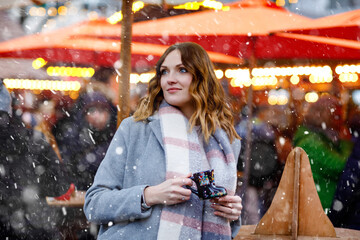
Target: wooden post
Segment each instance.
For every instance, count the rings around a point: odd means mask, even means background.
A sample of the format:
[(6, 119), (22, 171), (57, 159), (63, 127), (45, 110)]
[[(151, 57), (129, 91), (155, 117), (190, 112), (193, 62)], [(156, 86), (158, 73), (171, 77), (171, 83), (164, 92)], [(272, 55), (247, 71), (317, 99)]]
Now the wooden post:
[(120, 72), (119, 83), (119, 93), (117, 126), (119, 126), (123, 119), (129, 116), (130, 112), (129, 101), (130, 103), (130, 86), (131, 60), (131, 52), (132, 30), (132, 25), (133, 19), (132, 8), (133, 0), (123, 0), (122, 5), (122, 9), (123, 19), (121, 25), (121, 40), (120, 63), (121, 63), (119, 71)]
[(301, 154), (300, 149), (296, 148), (295, 149), (294, 169), (294, 183), (293, 202), (293, 206), (292, 225), (292, 240), (297, 240), (298, 238), (298, 225), (299, 205), (299, 198), (300, 178), (300, 162)]

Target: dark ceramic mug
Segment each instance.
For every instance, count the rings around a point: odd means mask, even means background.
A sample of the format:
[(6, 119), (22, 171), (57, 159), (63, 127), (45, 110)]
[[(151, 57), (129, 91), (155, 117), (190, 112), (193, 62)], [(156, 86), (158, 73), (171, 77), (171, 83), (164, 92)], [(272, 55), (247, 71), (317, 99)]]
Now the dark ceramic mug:
[(194, 172), (190, 178), (190, 179), (194, 181), (197, 187), (197, 189), (192, 188), (194, 187), (187, 186), (185, 187), (192, 191), (192, 193), (196, 194), (199, 198), (204, 199), (209, 199), (213, 198), (220, 197), (227, 195), (227, 192), (225, 188), (220, 186), (216, 186), (215, 184), (214, 175), (214, 169), (209, 170), (195, 173)]

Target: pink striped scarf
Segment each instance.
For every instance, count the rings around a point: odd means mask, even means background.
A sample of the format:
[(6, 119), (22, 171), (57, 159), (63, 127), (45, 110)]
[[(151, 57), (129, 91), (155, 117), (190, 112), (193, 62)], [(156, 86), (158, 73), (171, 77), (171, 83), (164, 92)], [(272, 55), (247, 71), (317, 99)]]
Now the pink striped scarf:
[[(207, 145), (203, 140), (202, 135), (198, 135), (196, 128), (189, 132), (189, 126), (188, 119), (176, 108), (163, 101), (159, 110), (159, 115), (165, 151), (166, 161), (166, 179), (183, 176), (190, 172), (197, 172), (207, 170), (211, 168), (214, 169), (215, 180), (217, 185), (225, 187), (230, 195), (235, 194), (236, 182), (236, 163), (229, 139), (224, 131), (220, 129), (216, 130), (215, 134), (211, 137)], [(210, 206), (211, 203), (207, 200), (200, 200), (196, 195), (192, 194), (191, 199), (183, 203), (163, 207), (158, 234), (158, 240), (177, 239), (204, 239), (208, 240), (215, 239), (231, 239), (231, 233), (230, 224), (227, 219), (214, 215), (214, 211)]]

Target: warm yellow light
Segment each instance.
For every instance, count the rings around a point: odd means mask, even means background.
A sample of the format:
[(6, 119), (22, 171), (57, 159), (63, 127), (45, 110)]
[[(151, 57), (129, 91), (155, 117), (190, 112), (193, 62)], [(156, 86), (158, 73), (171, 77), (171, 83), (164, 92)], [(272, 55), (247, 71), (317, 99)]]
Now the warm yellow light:
[(223, 6), (222, 9), (222, 11), (229, 11), (230, 9), (230, 7), (228, 6)]
[(37, 15), (40, 16), (45, 16), (46, 14), (46, 9), (42, 7), (41, 7), (37, 9)]
[(137, 84), (140, 80), (139, 75), (137, 74), (130, 74), (130, 83)]
[(280, 105), (284, 105), (288, 103), (288, 97), (284, 95), (279, 95), (277, 98), (277, 104)]
[(54, 7), (50, 7), (47, 12), (49, 16), (56, 16), (57, 14), (57, 9)]
[(342, 82), (356, 82), (358, 79), (358, 75), (354, 73), (341, 73), (339, 76), (339, 80)]
[(222, 70), (218, 69), (219, 70), (215, 70), (215, 74), (217, 78), (218, 79), (222, 79), (224, 75), (224, 72)]
[(283, 67), (263, 68), (255, 68), (252, 70), (252, 74), (254, 77), (273, 76), (282, 76), (303, 75), (308, 75), (321, 72), (322, 73), (332, 74), (332, 70), (331, 70), (330, 66), (326, 65), (325, 66), (319, 67), (314, 66), (308, 67), (310, 66), (304, 67)]
[(290, 81), (293, 85), (297, 85), (300, 81), (300, 79), (298, 75), (293, 75), (290, 77)]
[(319, 97), (317, 93), (315, 92), (309, 92), (305, 94), (305, 100), (310, 103), (315, 102), (317, 101)]
[(268, 103), (271, 105), (284, 105), (288, 103), (288, 96), (286, 94), (286, 90), (284, 94), (282, 90), (271, 90), (269, 93), (268, 99)]
[(66, 67), (58, 67), (60, 66), (53, 67), (51, 66), (47, 68), (47, 74), (50, 76), (64, 76), (79, 77), (90, 78), (94, 75), (95, 71), (93, 68), (86, 68)]
[[(310, 82), (315, 83), (328, 83), (332, 82), (333, 78), (333, 73), (331, 68), (328, 64), (323, 66), (307, 66), (285, 67), (253, 68), (251, 73), (254, 78), (252, 82), (258, 86), (265, 86), (267, 85), (272, 86), (278, 84), (277, 76), (283, 77), (290, 76), (290, 81), (293, 85), (300, 83), (300, 76), (304, 75), (308, 75)], [(226, 69), (224, 72), (226, 77), (230, 79), (235, 78), (239, 78), (242, 70), (245, 74), (246, 71), (249, 76), (249, 69)], [(354, 67), (351, 69), (355, 69)], [(360, 70), (360, 64), (359, 67)]]
[(360, 64), (355, 65), (355, 64), (350, 65), (344, 64), (346, 65), (339, 65), (335, 68), (335, 72), (340, 75), (342, 73), (360, 73)]
[(268, 98), (268, 103), (271, 105), (276, 105), (277, 103), (277, 96), (275, 95), (269, 95)]
[(107, 21), (111, 24), (116, 24), (116, 23), (121, 21), (123, 17), (122, 12), (120, 11), (113, 14), (113, 15), (108, 18), (107, 17)]
[(211, 8), (217, 10), (221, 10), (223, 6), (224, 5), (220, 2), (212, 0), (204, 0), (202, 3), (203, 6), (209, 8)]
[(279, 6), (285, 6), (285, 0), (276, 0), (276, 5)]
[(267, 77), (256, 77), (252, 78), (252, 84), (255, 86), (272, 86), (276, 85), (278, 81), (276, 77), (274, 76), (271, 76)]
[[(119, 22), (123, 19), (123, 16), (121, 11), (119, 11), (113, 14), (109, 17), (107, 18), (107, 22), (109, 22), (111, 24), (115, 24)], [(132, 7), (132, 11), (135, 12), (139, 11), (140, 10), (144, 7), (144, 2), (140, 1), (137, 1), (133, 3)]]
[(328, 75), (325, 75), (324, 78), (324, 82), (328, 83), (331, 82), (332, 82), (333, 78), (332, 74)]
[(248, 87), (251, 85), (250, 73), (249, 69), (227, 69), (225, 72), (225, 77), (226, 77), (232, 80), (230, 80), (230, 85), (233, 87), (241, 87), (245, 86)]
[(7, 88), (10, 89), (17, 89), (38, 90), (43, 90), (64, 91), (79, 91), (81, 87), (81, 86), (80, 82), (76, 81), (71, 81), (49, 80), (45, 80), (25, 79), (4, 79), (4, 83)]
[(172, 7), (175, 9), (180, 9), (193, 10), (197, 10), (202, 6), (206, 8), (209, 8), (217, 10), (229, 11), (230, 7), (228, 6), (223, 6), (223, 3), (219, 1), (211, 0), (205, 0), (201, 2), (187, 2), (184, 4), (179, 5)]
[(230, 78), (228, 79), (235, 78), (239, 78), (250, 79), (250, 73), (249, 69), (227, 69), (225, 72), (225, 77)]
[(333, 76), (325, 73), (321, 73), (321, 71), (317, 71), (319, 72), (310, 75), (309, 77), (309, 81), (312, 83), (327, 83), (331, 82), (333, 78), (331, 77)]
[(47, 60), (46, 62), (43, 58), (39, 58), (35, 59), (32, 63), (32, 67), (35, 69), (39, 69), (45, 65), (47, 64)]
[(142, 73), (141, 75), (140, 73), (139, 80), (140, 82), (144, 83), (148, 83), (155, 75), (155, 73)]
[(79, 92), (77, 91), (71, 91), (69, 95), (71, 99), (77, 99), (79, 95)]
[(196, 2), (188, 2), (183, 5), (186, 7), (183, 7), (187, 10), (198, 10), (200, 8), (200, 4)]
[(140, 10), (144, 7), (144, 2), (140, 1), (137, 1), (133, 3), (132, 7), (132, 11), (135, 12), (139, 11)]
[(37, 8), (35, 7), (31, 7), (29, 11), (29, 15), (32, 16), (37, 16)]
[(58, 9), (58, 14), (62, 16), (67, 15), (67, 7), (64, 6), (60, 6)]
[(226, 69), (225, 72), (225, 77), (228, 78), (232, 78), (233, 76), (233, 71), (235, 70), (231, 69)]

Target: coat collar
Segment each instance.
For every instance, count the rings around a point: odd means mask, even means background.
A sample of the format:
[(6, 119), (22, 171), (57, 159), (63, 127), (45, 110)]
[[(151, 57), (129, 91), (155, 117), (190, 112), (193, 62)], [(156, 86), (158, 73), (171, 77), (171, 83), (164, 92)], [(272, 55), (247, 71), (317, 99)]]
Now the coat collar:
[(158, 116), (159, 115), (153, 115), (148, 118), (149, 124), (150, 127), (157, 139), (162, 147), (163, 148), (164, 148), (163, 141), (162, 133), (161, 128), (160, 120)]

